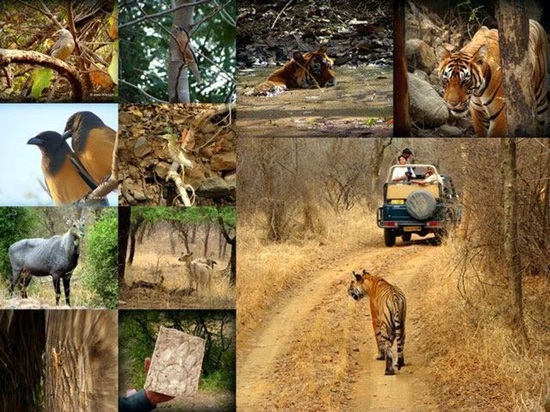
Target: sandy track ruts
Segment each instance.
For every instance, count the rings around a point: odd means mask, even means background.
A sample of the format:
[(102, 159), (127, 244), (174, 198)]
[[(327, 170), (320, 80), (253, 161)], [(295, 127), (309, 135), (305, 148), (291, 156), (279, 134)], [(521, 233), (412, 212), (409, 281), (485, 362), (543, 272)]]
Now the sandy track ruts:
[[(324, 298), (334, 284), (339, 283), (354, 270), (365, 267), (374, 273), (382, 275), (390, 281), (398, 284), (404, 291), (408, 300), (407, 339), (405, 351), (407, 366), (394, 376), (383, 375), (384, 364), (374, 360), (375, 344), (369, 317), (365, 319), (365, 341), (354, 343), (359, 349), (356, 361), (361, 366), (352, 371), (355, 382), (350, 390), (353, 396), (350, 400), (350, 410), (365, 411), (429, 411), (433, 409), (426, 401), (426, 389), (417, 366), (422, 364), (422, 349), (415, 346), (415, 328), (410, 326), (416, 322), (415, 303), (420, 299), (422, 275), (432, 264), (435, 256), (433, 247), (421, 241), (416, 244), (386, 248), (381, 245), (345, 254), (338, 258), (323, 263), (324, 268), (312, 269), (312, 279), (275, 304), (270, 314), (265, 317), (265, 322), (239, 349), (237, 376), (237, 405), (239, 411), (258, 411), (268, 394), (281, 384), (274, 372), (277, 360), (290, 351), (292, 338), (307, 328), (311, 320), (311, 312)], [(368, 314), (368, 303), (364, 301), (357, 304), (364, 304)], [(342, 296), (343, 305), (347, 296)]]

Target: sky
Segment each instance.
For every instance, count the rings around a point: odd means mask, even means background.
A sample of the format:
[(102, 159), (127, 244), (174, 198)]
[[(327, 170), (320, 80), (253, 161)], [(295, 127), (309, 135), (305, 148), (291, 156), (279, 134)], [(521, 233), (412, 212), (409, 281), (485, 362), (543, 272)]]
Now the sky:
[[(33, 145), (27, 145), (27, 141), (41, 132), (46, 131), (56, 131), (62, 135), (67, 120), (73, 114), (79, 111), (91, 111), (101, 118), (105, 124), (114, 129), (118, 130), (118, 104), (38, 104), (0, 104), (0, 206), (53, 206), (52, 200), (40, 185), (44, 180), (41, 168), (41, 154), (39, 148)], [(117, 193), (112, 193), (109, 197), (109, 206), (117, 206)], [(66, 142), (71, 143), (70, 139)]]

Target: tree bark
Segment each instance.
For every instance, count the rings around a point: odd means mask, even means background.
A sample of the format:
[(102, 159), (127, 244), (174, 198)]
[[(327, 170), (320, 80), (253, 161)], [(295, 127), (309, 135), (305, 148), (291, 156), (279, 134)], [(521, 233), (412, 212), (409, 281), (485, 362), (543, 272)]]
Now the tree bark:
[(502, 138), (501, 141), (503, 184), (504, 225), (503, 248), (506, 264), (505, 269), (507, 273), (512, 294), (512, 300), (509, 312), (511, 326), (513, 330), (517, 332), (517, 336), (525, 342), (528, 340), (523, 314), (522, 288), (521, 265), (518, 247), (518, 225), (517, 170), (517, 150), (515, 138)]
[(496, 14), (498, 26), (503, 87), (506, 104), (507, 130), (507, 135), (513, 137), (538, 136), (539, 132), (536, 117), (536, 104), (532, 80), (533, 69), (529, 57), (529, 26), (528, 15), (524, 1), (513, 2), (508, 0), (498, 0), (496, 10)]
[(0, 411), (28, 411), (41, 410), (42, 396), (43, 356), (45, 344), (45, 310), (0, 310)]
[(219, 222), (222, 234), (226, 240), (227, 243), (231, 246), (230, 263), (230, 276), (229, 280), (231, 285), (235, 285), (236, 281), (236, 254), (237, 250), (236, 239), (236, 235), (231, 238), (222, 217), (219, 217)]
[(394, 107), (394, 137), (409, 137), (411, 133), (411, 127), (409, 111), (409, 97), (408, 86), (407, 67), (405, 51), (405, 32), (404, 28), (405, 22), (405, 1), (396, 0), (394, 3), (394, 87), (393, 91)]
[(378, 186), (379, 182), (380, 172), (381, 166), (386, 148), (390, 146), (392, 142), (392, 138), (376, 138), (375, 140), (374, 147), (372, 153), (372, 169), (370, 175), (370, 189), (367, 195), (367, 201), (368, 205), (371, 210), (375, 210), (377, 205), (379, 190)]
[(116, 311), (100, 310), (76, 310), (72, 311), (48, 311), (46, 318), (45, 397), (45, 410), (59, 412), (116, 411), (118, 403), (118, 346), (117, 315)]
[(131, 219), (131, 207), (118, 207), (119, 217), (119, 231), (118, 236), (119, 240), (118, 263), (118, 274), (119, 284), (124, 282), (125, 267), (127, 252), (128, 240), (130, 231)]
[[(189, 103), (190, 101), (189, 91), (188, 70), (186, 67), (182, 69), (182, 61), (171, 61), (175, 59), (170, 58), (168, 73), (168, 88), (169, 102), (174, 103)], [(193, 24), (193, 14), (194, 6), (180, 8), (174, 12), (173, 21), (173, 25), (184, 28), (189, 34)], [(178, 47), (175, 38), (170, 38), (170, 50), (177, 50)], [(177, 6), (188, 3), (192, 3), (194, 0), (176, 0), (174, 5)]]
[(72, 102), (81, 102), (83, 98), (83, 87), (79, 79), (76, 69), (68, 64), (56, 58), (34, 51), (27, 51), (0, 49), (0, 68), (14, 63), (34, 65), (40, 66), (52, 69), (67, 79), (71, 86), (72, 92)]

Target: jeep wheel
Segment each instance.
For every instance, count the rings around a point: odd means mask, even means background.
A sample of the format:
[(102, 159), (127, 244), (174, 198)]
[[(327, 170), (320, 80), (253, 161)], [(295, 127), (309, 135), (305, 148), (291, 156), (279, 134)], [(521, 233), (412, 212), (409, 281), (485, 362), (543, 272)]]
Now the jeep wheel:
[(412, 233), (408, 232), (409, 233), (404, 233), (402, 236), (402, 240), (405, 242), (409, 242), (411, 239)]
[(384, 238), (385, 246), (390, 247), (394, 246), (395, 245), (396, 237), (394, 233), (389, 229), (384, 229)]
[(427, 219), (432, 216), (436, 208), (436, 200), (433, 195), (429, 191), (425, 190), (418, 190), (409, 194), (406, 201), (406, 208), (409, 214), (416, 219), (421, 220)]

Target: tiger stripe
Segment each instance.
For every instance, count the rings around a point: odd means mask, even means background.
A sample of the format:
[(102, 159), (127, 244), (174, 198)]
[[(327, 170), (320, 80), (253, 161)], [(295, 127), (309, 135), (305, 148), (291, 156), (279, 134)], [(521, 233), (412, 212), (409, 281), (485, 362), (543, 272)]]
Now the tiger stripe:
[[(506, 135), (507, 124), (502, 75), (498, 31), (483, 26), (475, 34), (470, 43), (457, 52), (452, 53), (442, 46), (437, 51), (440, 62), (438, 71), (444, 91), (444, 99), (448, 108), (455, 116), (462, 117), (470, 113), (476, 136), (483, 136), (501, 137)], [(546, 75), (548, 67), (548, 42), (546, 34), (542, 26), (534, 20), (530, 20), (529, 43), (528, 53), (533, 67), (532, 81), (536, 104), (535, 113), (540, 127), (544, 129), (548, 124), (548, 105), (546, 91)]]
[(253, 89), (245, 94), (250, 95), (272, 96), (281, 92), (289, 88), (300, 88), (305, 89), (312, 88), (331, 87), (336, 85), (333, 67), (334, 61), (327, 56), (327, 45), (321, 45), (318, 51), (303, 54), (297, 51), (293, 53), (293, 58), (282, 67), (278, 69), (269, 76), (268, 80), (261, 83)]
[(357, 301), (367, 296), (369, 297), (370, 308), (373, 327), (378, 350), (377, 359), (386, 361), (385, 375), (394, 375), (392, 344), (397, 340), (397, 366), (399, 370), (405, 365), (404, 357), (405, 333), (406, 307), (406, 299), (404, 293), (397, 287), (391, 284), (382, 278), (377, 276), (373, 276), (363, 269), (362, 274), (352, 272), (355, 278), (351, 283), (348, 289), (348, 293), (353, 299)]

